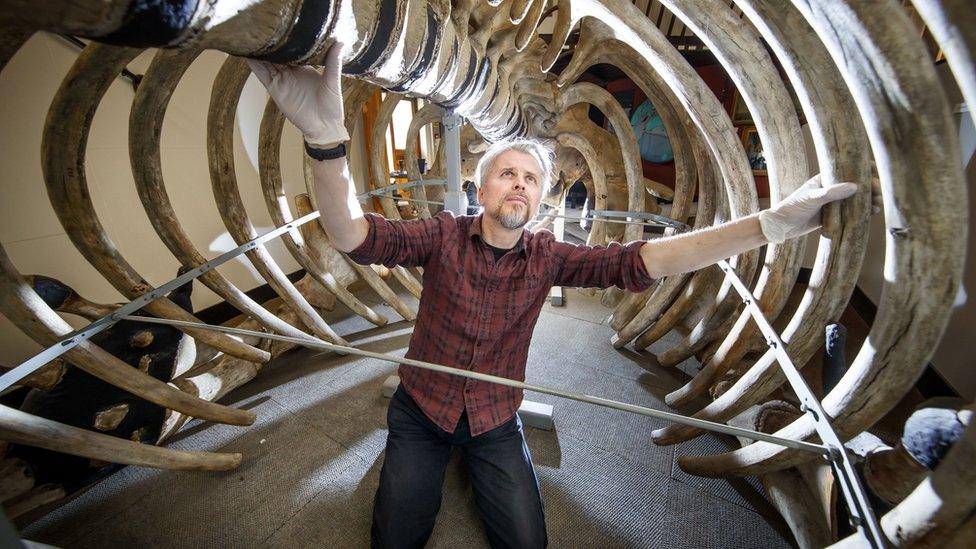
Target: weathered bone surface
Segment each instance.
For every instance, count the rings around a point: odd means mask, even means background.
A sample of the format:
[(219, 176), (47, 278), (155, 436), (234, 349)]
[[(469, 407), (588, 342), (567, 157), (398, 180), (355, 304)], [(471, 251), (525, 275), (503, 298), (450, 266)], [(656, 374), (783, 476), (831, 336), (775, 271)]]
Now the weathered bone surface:
[[(158, 135), (172, 91), (198, 52), (208, 49), (278, 62), (316, 65), (335, 42), (343, 42), (345, 122), (352, 136), (361, 108), (379, 86), (388, 93), (375, 126), (362, 129), (380, 144), (399, 97), (422, 97), (432, 102), (417, 113), (407, 134), (406, 170), (410, 179), (420, 179), (415, 152), (419, 132), (449, 108), (464, 116), (462, 172), (468, 176), (487, 142), (515, 135), (534, 136), (555, 144), (562, 179), (546, 203), (557, 207), (570, 185), (581, 179), (597, 208), (654, 212), (626, 116), (605, 90), (577, 80), (592, 65), (609, 62), (626, 73), (658, 107), (674, 147), (677, 174), (671, 217), (686, 221), (698, 196), (695, 228), (748, 215), (758, 210), (755, 183), (741, 143), (724, 107), (663, 33), (634, 4), (621, 0), (457, 0), (338, 0), (313, 13), (323, 3), (282, 0), (255, 1), (246, 11), (229, 10), (230, 0), (167, 2), (182, 18), (130, 18), (135, 3), (126, 1), (0, 0), (0, 62), (5, 63), (35, 30), (69, 33), (106, 43), (89, 46), (65, 80), (45, 129), (44, 167), (52, 204), (73, 243), (111, 285), (130, 299), (150, 289), (105, 234), (86, 195), (84, 147), (91, 116), (107, 84), (142, 47), (167, 47), (157, 54), (133, 103), (129, 147), (137, 189), (154, 229), (181, 266), (194, 268), (205, 261), (182, 229), (163, 187)], [(736, 0), (742, 20), (721, 0), (663, 0), (664, 4), (712, 50), (752, 111), (768, 160), (773, 201), (781, 199), (808, 176), (797, 117), (769, 51), (775, 57), (799, 98), (824, 180), (867, 182), (872, 157), (880, 169), (887, 233), (886, 284), (870, 338), (823, 403), (844, 440), (872, 426), (911, 387), (939, 340), (959, 281), (966, 242), (966, 195), (954, 126), (925, 46), (897, 2)], [(646, 348), (681, 323), (692, 327), (688, 337), (657, 357), (667, 367), (699, 353), (705, 368), (667, 401), (677, 406), (713, 389), (715, 400), (694, 415), (727, 422), (770, 396), (784, 382), (770, 351), (751, 364), (740, 362), (763, 341), (722, 272), (710, 268), (660, 281), (639, 296), (606, 291), (603, 303), (614, 305), (612, 345)], [(809, 287), (796, 310), (784, 309), (799, 266), (801, 246), (794, 242), (747, 254), (735, 258), (736, 272), (752, 289), (769, 319), (786, 327), (782, 337), (795, 364), (804, 365), (821, 344), (824, 325), (836, 320), (849, 298), (863, 259), (868, 212), (867, 192), (827, 210)], [(340, 301), (375, 324), (386, 322), (347, 289), (357, 274), (407, 321), (417, 316), (373, 269), (352, 264), (332, 248), (319, 224), (311, 222), (285, 244), (309, 276), (297, 289), (262, 247), (248, 253), (257, 270), (285, 302), (277, 311), (266, 310), (215, 271), (199, 279), (247, 316), (244, 324), (293, 336), (304, 331), (340, 342), (312, 305)], [(227, 353), (175, 380), (177, 392), (87, 343), (65, 356), (68, 362), (170, 410), (162, 438), (174, 433), (190, 415), (244, 424), (253, 418), (206, 402), (251, 379), (264, 361), (284, 348), (187, 330), (188, 334)], [(681, 457), (680, 466), (699, 475), (761, 474), (804, 547), (832, 542), (836, 532), (825, 482), (802, 455), (766, 443), (750, 443), (728, 455)], [(882, 521), (894, 545), (964, 545), (976, 529), (971, 475), (973, 424), (940, 466)], [(242, 59), (231, 57), (216, 78), (209, 123), (212, 181), (221, 217), (238, 243), (256, 236), (233, 176), (232, 126), (240, 88), (248, 74)], [(976, 14), (965, 0), (911, 0), (941, 46), (965, 99), (976, 103)], [(40, 344), (51, 344), (70, 329), (33, 291), (1, 250), (0, 311)], [(313, 211), (312, 197), (286, 197), (278, 171), (281, 117), (270, 105), (261, 128), (261, 177), (267, 205), (275, 224), (290, 222), (289, 198), (299, 215)], [(643, 238), (639, 226), (595, 222), (588, 244)], [(374, 187), (387, 186), (382, 146), (374, 146), (369, 161)], [(655, 432), (656, 443), (677, 443), (699, 434), (692, 428), (671, 427)], [(811, 420), (802, 416), (777, 431), (783, 437), (810, 438)], [(400, 268), (390, 271), (414, 296), (426, 290), (412, 273)], [(616, 136), (588, 121), (586, 105), (595, 105), (608, 118)], [(187, 312), (159, 299), (150, 310), (161, 317), (188, 318)], [(24, 501), (53, 497), (49, 487), (18, 487)], [(795, 495), (805, 485), (821, 500), (819, 510)], [(15, 416), (18, 425), (37, 436), (37, 418)], [(438, 201), (441, 187), (416, 189), (419, 199)], [(443, 146), (427, 177), (444, 177)], [(81, 315), (98, 316), (99, 306), (72, 301)], [(379, 200), (387, 217), (401, 216), (392, 199)], [(539, 24), (547, 18), (554, 23), (550, 39), (539, 38)], [(109, 427), (122, 412), (106, 410), (100, 424)], [(558, 75), (550, 70), (563, 55), (570, 60)], [(155, 453), (155, 465), (182, 466), (187, 462), (167, 462)], [(421, 202), (419, 217), (434, 213)], [(579, 41), (566, 46), (578, 26)]]
[[(855, 107), (839, 73), (822, 48), (817, 48), (818, 39), (798, 11), (781, 3), (764, 1), (742, 1), (741, 5), (747, 15), (758, 27), (768, 31), (764, 33), (787, 69), (796, 80), (814, 136), (823, 177), (839, 181), (865, 181), (867, 170), (867, 142), (861, 122), (849, 115)], [(805, 365), (823, 342), (823, 327), (830, 319), (837, 318), (846, 304), (859, 270), (865, 244), (868, 205), (866, 195), (844, 203), (841, 212), (832, 207), (826, 213), (823, 235), (807, 292), (782, 336), (795, 363)], [(783, 381), (771, 349), (735, 386), (694, 416), (705, 419), (727, 420), (765, 396)], [(697, 431), (674, 425), (655, 433), (655, 442), (662, 443), (683, 440)]]
[[(759, 479), (771, 501), (787, 522), (799, 547), (813, 549), (828, 546), (836, 537), (836, 528), (833, 520), (833, 505), (836, 491), (828, 464), (818, 463), (812, 467), (793, 468), (761, 475)], [(784, 401), (771, 401), (758, 406), (754, 406), (730, 421), (729, 424), (765, 432), (773, 432), (800, 415), (799, 410)], [(745, 445), (751, 442), (740, 438), (739, 442)], [(828, 475), (823, 474), (825, 468)]]
[[(88, 192), (84, 160), (87, 137), (98, 101), (127, 62), (138, 54), (140, 50), (104, 46), (96, 44), (81, 54), (53, 100), (46, 122), (42, 145), (43, 166), (48, 193), (55, 212), (69, 237), (85, 258), (114, 286), (128, 298), (133, 299), (151, 290), (148, 284), (121, 255), (99, 222)], [(216, 337), (198, 330), (189, 330), (190, 335), (220, 350), (250, 360), (267, 361), (268, 355), (223, 335)], [(159, 317), (196, 321), (193, 317), (163, 297), (146, 308)]]
[[(259, 167), (263, 193), (271, 218), (276, 226), (286, 225), (294, 220), (284, 190), (280, 170), (280, 142), (284, 118), (273, 102), (269, 100), (262, 120), (259, 145)], [(282, 238), (290, 253), (307, 272), (306, 278), (298, 283), (308, 285), (319, 284), (334, 296), (330, 299), (334, 303), (337, 298), (359, 315), (377, 325), (385, 325), (388, 319), (376, 313), (345, 288), (354, 278), (343, 285), (327, 267), (332, 263), (338, 268), (346, 266), (338, 262), (323, 263), (315, 261), (311, 258), (305, 244), (297, 234), (287, 233)], [(329, 250), (321, 250), (322, 254), (329, 254)], [(307, 296), (308, 292), (298, 292)], [(347, 275), (353, 274), (347, 270)]]
[[(863, 5), (824, 1), (797, 7), (825, 43), (858, 105), (878, 165), (885, 202), (885, 215), (888, 231), (885, 285), (879, 315), (865, 344), (838, 385), (823, 399), (824, 407), (842, 437), (850, 437), (872, 425), (900, 399), (920, 374), (947, 322), (947, 314), (960, 279), (965, 252), (959, 235), (965, 222), (965, 187), (957, 141), (944, 95), (936, 91), (939, 85), (932, 64), (906, 16), (897, 5), (878, 10)], [(803, 461), (795, 453), (757, 443), (728, 454), (696, 458), (684, 457), (678, 462), (689, 471), (698, 474), (752, 474), (781, 468)], [(778, 432), (781, 436), (808, 437), (813, 433), (811, 422), (805, 417)], [(866, 54), (852, 59), (839, 53), (854, 49)], [(883, 76), (867, 68), (881, 65), (890, 68)], [(897, 128), (913, 128), (911, 139), (906, 139)], [(903, 99), (894, 105), (888, 99), (893, 94)], [(868, 47), (878, 41), (886, 44), (885, 48)], [(925, 270), (913, 269), (911, 265), (927, 265)]]

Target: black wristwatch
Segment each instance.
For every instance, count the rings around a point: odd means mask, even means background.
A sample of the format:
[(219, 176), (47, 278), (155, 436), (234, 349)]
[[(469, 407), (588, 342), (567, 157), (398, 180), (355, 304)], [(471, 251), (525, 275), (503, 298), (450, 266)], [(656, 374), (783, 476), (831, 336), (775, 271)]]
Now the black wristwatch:
[(341, 158), (346, 156), (346, 151), (345, 144), (341, 143), (334, 147), (327, 149), (323, 149), (312, 147), (306, 140), (304, 144), (306, 152), (311, 158), (320, 161)]

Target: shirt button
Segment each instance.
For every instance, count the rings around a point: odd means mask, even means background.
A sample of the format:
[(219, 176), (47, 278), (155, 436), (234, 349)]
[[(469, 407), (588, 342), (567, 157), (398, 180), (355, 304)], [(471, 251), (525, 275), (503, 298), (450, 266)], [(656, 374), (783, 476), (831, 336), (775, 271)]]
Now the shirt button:
[(480, 347), (482, 344), (479, 340), (476, 344), (477, 347)]

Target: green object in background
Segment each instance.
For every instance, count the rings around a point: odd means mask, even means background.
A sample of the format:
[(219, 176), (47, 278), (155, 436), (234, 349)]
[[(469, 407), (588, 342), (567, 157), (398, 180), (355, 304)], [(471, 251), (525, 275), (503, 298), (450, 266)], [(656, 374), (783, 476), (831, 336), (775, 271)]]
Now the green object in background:
[(630, 121), (639, 145), (641, 157), (647, 161), (655, 163), (665, 163), (673, 161), (673, 153), (671, 145), (662, 121), (654, 106), (646, 99), (634, 112)]

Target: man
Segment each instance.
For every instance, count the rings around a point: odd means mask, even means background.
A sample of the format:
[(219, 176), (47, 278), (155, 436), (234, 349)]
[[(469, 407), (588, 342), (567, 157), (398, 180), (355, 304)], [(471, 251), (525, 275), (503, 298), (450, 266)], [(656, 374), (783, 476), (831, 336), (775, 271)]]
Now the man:
[[(819, 227), (819, 211), (824, 204), (851, 196), (858, 188), (850, 182), (823, 188), (816, 177), (772, 209), (713, 228), (668, 238), (597, 248), (556, 242), (550, 232), (530, 233), (522, 227), (537, 215), (541, 198), (553, 179), (553, 153), (531, 139), (497, 143), (488, 149), (476, 168), (477, 197), (484, 208), (483, 215), (455, 217), (446, 211), (428, 220), (389, 221), (376, 214), (363, 214), (350, 183), (342, 143), (346, 141), (339, 81), (339, 48), (331, 49), (321, 74), (310, 67), (283, 67), (251, 61), (252, 68), (283, 112), (304, 134), (308, 153), (312, 158), (316, 200), (321, 212), (320, 222), (334, 245), (357, 262), (424, 267), (425, 290), (406, 357), (523, 380), (530, 337), (551, 285), (601, 287), (618, 286), (635, 292), (647, 289), (656, 278), (691, 271), (766, 244), (805, 234)], [(392, 399), (388, 413), (389, 435), (373, 513), (372, 542), (374, 547), (423, 547), (430, 535), (440, 506), (443, 475), (453, 447), (461, 448), (491, 547), (544, 547), (547, 540), (539, 486), (516, 412), (522, 399), (522, 390), (400, 365), (401, 386)]]

